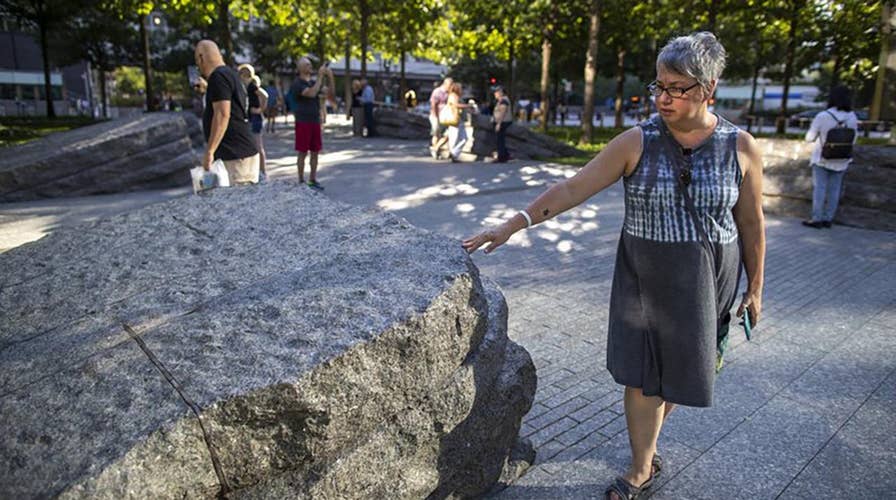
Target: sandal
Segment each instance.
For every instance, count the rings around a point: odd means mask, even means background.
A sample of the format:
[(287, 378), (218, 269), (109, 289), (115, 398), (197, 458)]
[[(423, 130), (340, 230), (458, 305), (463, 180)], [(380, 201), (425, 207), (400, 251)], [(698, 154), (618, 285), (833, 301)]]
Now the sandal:
[(610, 500), (611, 493), (615, 493), (621, 500), (636, 500), (642, 497), (652, 485), (654, 479), (653, 475), (638, 488), (627, 481), (621, 476), (617, 476), (614, 481), (605, 491), (605, 499)]
[(663, 469), (664, 463), (662, 458), (657, 452), (653, 457), (651, 462), (652, 468), (651, 472), (652, 476), (652, 479), (658, 479), (661, 475)]

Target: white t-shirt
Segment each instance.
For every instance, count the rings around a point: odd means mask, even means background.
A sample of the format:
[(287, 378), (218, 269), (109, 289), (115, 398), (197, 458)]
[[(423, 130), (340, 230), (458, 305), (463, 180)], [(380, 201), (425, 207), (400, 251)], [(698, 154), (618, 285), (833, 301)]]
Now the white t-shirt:
[(852, 159), (838, 159), (834, 160), (822, 158), (821, 153), (824, 141), (827, 135), (828, 131), (837, 126), (838, 121), (843, 122), (845, 126), (857, 130), (856, 139), (858, 136), (858, 119), (854, 112), (850, 111), (842, 111), (832, 107), (824, 111), (819, 112), (813, 120), (809, 129), (806, 134), (805, 140), (815, 143), (810, 159), (810, 164), (824, 167), (830, 170), (839, 171), (845, 171)]

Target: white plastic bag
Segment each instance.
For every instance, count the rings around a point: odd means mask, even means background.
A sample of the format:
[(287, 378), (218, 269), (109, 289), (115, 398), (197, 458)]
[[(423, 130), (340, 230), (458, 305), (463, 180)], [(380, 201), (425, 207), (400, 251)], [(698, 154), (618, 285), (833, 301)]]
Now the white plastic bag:
[(218, 159), (213, 162), (208, 173), (201, 167), (196, 167), (190, 170), (194, 193), (196, 193), (217, 187), (230, 187), (229, 176), (222, 160)]

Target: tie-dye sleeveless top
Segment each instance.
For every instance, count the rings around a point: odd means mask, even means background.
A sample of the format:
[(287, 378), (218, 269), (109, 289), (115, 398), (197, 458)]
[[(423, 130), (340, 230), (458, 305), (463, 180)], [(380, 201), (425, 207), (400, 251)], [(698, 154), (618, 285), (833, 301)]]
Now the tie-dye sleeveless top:
[[(662, 242), (700, 242), (700, 237), (677, 183), (678, 171), (672, 161), (678, 161), (682, 168), (688, 164), (679, 144), (674, 139), (658, 115), (638, 124), (642, 131), (642, 155), (632, 175), (624, 178), (625, 196), (625, 218), (623, 230), (631, 236)], [(742, 177), (736, 147), (738, 128), (720, 116), (713, 134), (690, 153), (691, 182), (688, 189), (710, 241), (725, 244), (736, 240), (738, 236), (732, 210), (737, 201)]]

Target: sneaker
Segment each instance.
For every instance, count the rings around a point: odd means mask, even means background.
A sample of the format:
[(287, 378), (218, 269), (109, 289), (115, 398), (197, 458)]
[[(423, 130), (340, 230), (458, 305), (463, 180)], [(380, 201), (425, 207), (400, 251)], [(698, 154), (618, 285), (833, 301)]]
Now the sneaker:
[(831, 228), (832, 226), (832, 221), (822, 221), (821, 223), (824, 228)]
[(325, 188), (316, 181), (310, 181), (306, 184), (312, 188), (321, 191)]
[(824, 227), (824, 223), (820, 221), (808, 220), (804, 220), (806, 221), (802, 221), (802, 225), (809, 227), (815, 228), (816, 229), (820, 229)]

